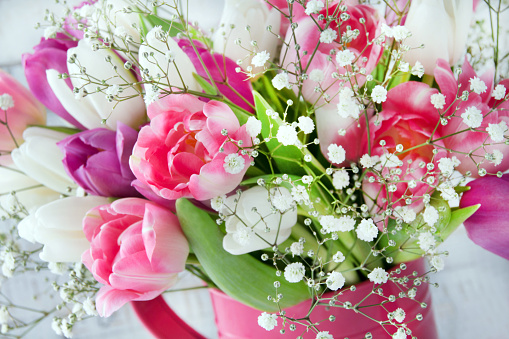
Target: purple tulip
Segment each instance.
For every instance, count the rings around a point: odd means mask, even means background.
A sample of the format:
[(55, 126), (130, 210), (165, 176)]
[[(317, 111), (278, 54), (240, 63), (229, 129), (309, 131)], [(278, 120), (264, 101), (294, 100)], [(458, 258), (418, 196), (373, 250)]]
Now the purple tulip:
[[(62, 33), (58, 33), (55, 39), (46, 39), (42, 38), (40, 43), (34, 47), (34, 54), (25, 53), (22, 57), (22, 62), (29, 87), (34, 96), (49, 109), (78, 128), (85, 129), (75, 118), (70, 115), (57, 98), (47, 81), (46, 70), (50, 69), (54, 69), (60, 73), (67, 73), (67, 49), (77, 46), (77, 42), (71, 40)], [(70, 79), (66, 79), (67, 84), (72, 90), (72, 85)]]
[(64, 154), (63, 164), (70, 177), (75, 181), (88, 193), (95, 195), (110, 197), (128, 197), (139, 196), (137, 190), (130, 185), (135, 178), (129, 166), (129, 159), (138, 135), (135, 130), (121, 123), (117, 123), (117, 132), (102, 128), (87, 130), (70, 136), (59, 142), (58, 145)]
[[(252, 93), (252, 87), (248, 77), (242, 73), (237, 73), (235, 69), (239, 66), (234, 61), (222, 55), (217, 53), (213, 55), (207, 50), (201, 42), (195, 40), (193, 42), (197, 49), (199, 57), (188, 40), (182, 39), (177, 41), (180, 47), (187, 55), (195, 67), (198, 74), (206, 79), (210, 78), (201, 63), (201, 60), (209, 72), (211, 77), (216, 83), (220, 93), (232, 102), (242, 108), (250, 112), (254, 112), (254, 109), (247, 102), (254, 106), (254, 99)], [(226, 79), (229, 85), (224, 84)]]
[(466, 229), (469, 237), (474, 243), (492, 252), (509, 260), (509, 219), (507, 216), (507, 203), (505, 199), (509, 196), (509, 173), (499, 178), (493, 176), (480, 178), (473, 181), (468, 184), (472, 189), (464, 193), (460, 203), (460, 207), (467, 207), (481, 203), (481, 207), (468, 219), (464, 223)]

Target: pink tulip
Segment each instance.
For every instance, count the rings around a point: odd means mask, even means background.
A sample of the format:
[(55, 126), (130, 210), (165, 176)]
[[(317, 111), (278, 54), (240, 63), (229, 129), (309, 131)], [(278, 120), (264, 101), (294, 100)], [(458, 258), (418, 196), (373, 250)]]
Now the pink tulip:
[[(75, 118), (68, 113), (52, 90), (48, 83), (46, 71), (50, 69), (54, 69), (60, 73), (68, 73), (67, 64), (67, 49), (77, 46), (77, 42), (73, 41), (62, 33), (57, 33), (56, 39), (46, 39), (42, 38), (40, 43), (34, 47), (34, 54), (25, 53), (22, 57), (22, 62), (29, 87), (35, 97), (53, 112), (70, 123), (81, 129), (85, 129)], [(67, 86), (72, 90), (72, 84), (70, 79), (66, 79)]]
[[(479, 168), (484, 168), (489, 174), (509, 169), (509, 147), (503, 142), (494, 142), (485, 131), (489, 124), (497, 124), (504, 121), (509, 127), (509, 101), (497, 100), (493, 97), (493, 71), (489, 70), (479, 77), (485, 83), (487, 88), (484, 93), (478, 94), (470, 91), (470, 84), (469, 80), (477, 75), (466, 59), (463, 65), (462, 72), (456, 80), (447, 61), (440, 59), (435, 70), (435, 78), (446, 101), (444, 109), (446, 116), (450, 116), (455, 112), (446, 125), (440, 127), (440, 134), (446, 136), (469, 128), (463, 121), (461, 115), (468, 107), (474, 107), (480, 111), (484, 117), (481, 126), (472, 130), (453, 135), (444, 139), (445, 146), (453, 151), (460, 152), (455, 154), (462, 163), (456, 168), (463, 173), (470, 171), (473, 177), (479, 177), (478, 169), (475, 163), (479, 164)], [(498, 165), (485, 159), (485, 154), (494, 152), (495, 150), (501, 152), (503, 156), (502, 162)], [(455, 97), (461, 96), (464, 91), (469, 91), (468, 100), (464, 101)], [(509, 90), (509, 78), (498, 83)], [(473, 150), (472, 159), (467, 155)]]
[[(347, 1), (348, 8), (345, 13), (349, 15), (349, 19), (342, 21), (340, 26), (338, 26), (339, 17), (342, 12), (337, 7), (341, 4), (335, 1), (329, 4), (329, 8), (324, 7), (318, 14), (306, 15), (301, 16), (297, 21), (298, 26), (295, 30), (295, 39), (291, 28), (287, 30), (286, 41), (291, 45), (287, 48), (283, 48), (281, 52), (281, 59), (290, 72), (294, 70), (296, 63), (301, 65), (306, 74), (310, 75), (313, 70), (321, 70), (324, 76), (320, 84), (321, 86), (331, 98), (335, 96), (344, 82), (333, 78), (332, 73), (345, 74), (346, 68), (337, 65), (334, 57), (329, 61), (331, 49), (339, 52), (342, 48), (341, 38), (346, 31), (347, 25), (352, 31), (359, 29), (359, 35), (347, 44), (348, 50), (354, 54), (357, 60), (355, 65), (366, 70), (365, 75), (370, 74), (374, 69), (383, 52), (382, 48), (379, 44), (369, 43), (381, 34), (381, 26), (384, 21), (379, 15), (376, 9), (368, 5), (357, 5)], [(338, 18), (327, 27), (337, 32), (338, 38), (331, 43), (319, 43), (321, 30), (315, 22), (319, 14), (327, 16), (334, 12)], [(322, 93), (314, 92), (318, 83), (309, 78), (303, 82), (302, 94), (307, 101), (321, 105), (325, 103)], [(355, 80), (360, 87), (366, 81), (365, 76), (355, 76)], [(299, 53), (295, 50), (294, 39), (298, 42), (300, 46)], [(325, 21), (318, 21), (323, 30), (325, 27)], [(365, 24), (361, 24), (361, 17), (365, 20)], [(346, 66), (350, 72), (352, 67)], [(366, 61), (362, 60), (365, 56)], [(317, 45), (316, 53), (314, 52)]]
[[(424, 205), (422, 199), (423, 194), (432, 192), (433, 188), (423, 178), (433, 177), (433, 184), (438, 184), (438, 170), (428, 170), (424, 167), (419, 166), (421, 162), (427, 163), (433, 163), (436, 169), (438, 165), (438, 160), (447, 155), (447, 151), (440, 147), (435, 147), (431, 145), (418, 147), (412, 150), (411, 148), (425, 143), (430, 137), (440, 117), (430, 101), (430, 96), (438, 91), (423, 83), (415, 82), (406, 82), (395, 87), (388, 92), (387, 99), (382, 105), (382, 110), (379, 115), (371, 119), (369, 127), (371, 147), (371, 156), (381, 156), (385, 153), (395, 153), (400, 161), (401, 174), (391, 173), (391, 168), (387, 166), (382, 169), (382, 176), (388, 176), (396, 182), (396, 191), (388, 193), (386, 185), (378, 182), (379, 177), (374, 172), (368, 172), (363, 183), (363, 188), (366, 198), (366, 203), (371, 206), (376, 205), (382, 209), (387, 209), (389, 201), (395, 206), (406, 206), (405, 197), (412, 197), (411, 207), (416, 213), (420, 211)], [(403, 152), (399, 153), (395, 150), (398, 143), (404, 147)], [(368, 152), (367, 137), (364, 141), (364, 153)], [(408, 182), (415, 179), (415, 186), (411, 187)], [(443, 147), (443, 143), (437, 140), (437, 145)], [(386, 142), (385, 146), (379, 145), (382, 140)], [(375, 177), (375, 181), (370, 182), (369, 177)], [(377, 127), (375, 121), (381, 122)], [(435, 133), (434, 138), (441, 137)], [(434, 149), (439, 153), (433, 154)]]
[(83, 230), (92, 247), (82, 254), (82, 260), (85, 265), (92, 273), (97, 281), (104, 284), (99, 291), (96, 299), (97, 311), (102, 316), (109, 316), (127, 302), (135, 300), (140, 301), (153, 299), (174, 284), (177, 278), (177, 274), (185, 269), (185, 262), (189, 252), (188, 242), (183, 234), (176, 216), (167, 210), (152, 202), (136, 198), (128, 198), (118, 200), (110, 204), (97, 207), (89, 211), (83, 221)]
[[(4, 71), (0, 70), (0, 96), (7, 94), (13, 101), (13, 106), (6, 110), (0, 109), (0, 152), (10, 151), (22, 143), (23, 143), (22, 133), (30, 125), (42, 125), (46, 123), (46, 112), (44, 106), (36, 100), (32, 94), (15, 79)], [(4, 124), (7, 122), (9, 128)]]
[[(213, 101), (206, 103), (190, 95), (169, 95), (151, 104), (148, 108), (148, 114), (151, 120), (150, 124), (141, 129), (130, 160), (131, 169), (138, 180), (149, 187), (157, 194), (166, 199), (173, 200), (183, 197), (192, 197), (198, 200), (206, 200), (228, 193), (238, 186), (250, 165), (251, 159), (248, 155), (241, 155), (238, 145), (228, 141), (228, 137), (236, 141), (243, 140), (242, 147), (251, 147), (251, 139), (230, 108), (224, 103)], [(232, 159), (234, 168), (229, 167)], [(222, 132), (227, 130), (227, 136)]]
[(482, 206), (468, 219), (464, 223), (466, 229), (469, 237), (473, 242), (489, 251), (490, 251), (509, 260), (509, 220), (507, 217), (507, 204), (505, 199), (509, 196), (509, 175), (506, 174), (499, 178), (492, 176), (476, 179), (468, 184), (471, 189), (463, 194), (460, 203), (461, 208), (479, 204)]

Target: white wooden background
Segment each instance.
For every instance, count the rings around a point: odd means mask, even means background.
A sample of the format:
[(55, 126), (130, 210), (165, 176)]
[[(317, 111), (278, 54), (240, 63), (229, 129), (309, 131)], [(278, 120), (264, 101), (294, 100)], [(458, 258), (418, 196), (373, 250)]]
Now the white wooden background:
[[(440, 339), (490, 339), (509, 338), (509, 262), (478, 247), (469, 240), (462, 226), (446, 242), (442, 247), (450, 252), (445, 270), (433, 276), (432, 280), (440, 284), (439, 288), (433, 288), (433, 306)], [(42, 31), (33, 29), (34, 22), (41, 21), (46, 8), (59, 8), (53, 0), (0, 0), (0, 67), (9, 72), (26, 85), (20, 62), (21, 54), (30, 51), (40, 38)], [(74, 338), (107, 338), (111, 339), (130, 338), (151, 338), (150, 334), (138, 323), (130, 307), (125, 307), (108, 319), (96, 318), (83, 322), (75, 327)], [(169, 293), (167, 299), (180, 315), (208, 338), (216, 338), (213, 316), (207, 291), (201, 290), (196, 291)], [(14, 299), (29, 302), (32, 294), (44, 294), (41, 276), (28, 276), (21, 281), (5, 282), (3, 289)], [(223, 0), (191, 0), (191, 8), (199, 8), (206, 3), (211, 8), (207, 12), (208, 18), (219, 17)], [(43, 324), (30, 334), (27, 338), (58, 338), (47, 324)], [(200, 283), (184, 273), (183, 280), (176, 288)]]

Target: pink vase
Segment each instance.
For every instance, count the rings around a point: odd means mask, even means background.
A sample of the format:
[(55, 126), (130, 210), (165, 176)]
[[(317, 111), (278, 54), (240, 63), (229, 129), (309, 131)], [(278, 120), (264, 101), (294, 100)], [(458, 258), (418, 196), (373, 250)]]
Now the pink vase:
[[(387, 320), (387, 314), (399, 307), (403, 308), (406, 313), (405, 322), (416, 318), (417, 314), (422, 314), (422, 321), (414, 320), (408, 323), (408, 327), (412, 332), (412, 336), (422, 339), (434, 339), (438, 338), (431, 305), (431, 295), (427, 283), (422, 283), (417, 289), (415, 300), (404, 298), (391, 302), (387, 302), (382, 306), (359, 308), (365, 315), (340, 307), (317, 306), (313, 311), (310, 317), (311, 322), (320, 322), (319, 331), (329, 331), (336, 339), (348, 337), (349, 339), (364, 338), (368, 331), (376, 339), (390, 338), (397, 329), (394, 325), (387, 325), (383, 327), (366, 316), (383, 321)], [(271, 331), (267, 331), (258, 325), (257, 321), (260, 311), (240, 303), (218, 290), (210, 290), (219, 339), (241, 339), (262, 338), (266, 339), (295, 338), (300, 335), (305, 339), (315, 339), (316, 333), (306, 330), (303, 325), (298, 325), (294, 331), (289, 330), (288, 323), (285, 327), (285, 334), (280, 333), (282, 321), (278, 318), (278, 327)], [(162, 297), (153, 301), (139, 302), (134, 302), (133, 306), (139, 318), (150, 331), (159, 339), (199, 339), (204, 338), (179, 319), (169, 308)], [(373, 288), (373, 283), (366, 281), (356, 285), (356, 291), (346, 290), (342, 296), (338, 296), (338, 306), (347, 301), (354, 305), (360, 302)], [(285, 309), (287, 316), (297, 318), (305, 317), (308, 312), (311, 301), (305, 301), (295, 306)], [(401, 275), (410, 275), (414, 270), (421, 274), (426, 271), (423, 258), (406, 264), (407, 268)], [(395, 295), (396, 299), (402, 290), (400, 285), (390, 282), (383, 285), (383, 296)], [(387, 299), (376, 294), (372, 294), (362, 302), (361, 306), (377, 304)], [(176, 333), (176, 327), (183, 323), (184, 330), (179, 329)], [(154, 311), (149, 310), (152, 302), (155, 306)], [(427, 303), (427, 308), (421, 308), (421, 303)], [(335, 316), (335, 320), (331, 322), (328, 317)], [(330, 293), (327, 297), (332, 297), (335, 293)]]

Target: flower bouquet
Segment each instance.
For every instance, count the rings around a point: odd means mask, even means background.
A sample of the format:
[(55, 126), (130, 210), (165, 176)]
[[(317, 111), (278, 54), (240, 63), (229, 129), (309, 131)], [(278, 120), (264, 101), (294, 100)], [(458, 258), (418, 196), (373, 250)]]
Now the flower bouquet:
[[(444, 253), (438, 246), (463, 222), (474, 242), (509, 260), (507, 229), (500, 197), (507, 193), (509, 101), (506, 58), (499, 45), (502, 4), (461, 1), (385, 1), (376, 7), (365, 1), (275, 0), (226, 1), (220, 23), (208, 26), (193, 19), (207, 16), (206, 10), (180, 1), (92, 0), (67, 8), (63, 17), (47, 11), (43, 25), (44, 37), (31, 54), (23, 55), (23, 65), (31, 93), (0, 72), (1, 211), (4, 219), (13, 219), (0, 239), (3, 276), (47, 269), (68, 279), (51, 283), (63, 301), (33, 322), (20, 322), (13, 310), (20, 307), (7, 300), (0, 310), (1, 333), (18, 338), (44, 317), (51, 317), (55, 332), (71, 338), (74, 324), (91, 316), (107, 317), (131, 301), (142, 321), (160, 338), (194, 338), (201, 337), (173, 314), (160, 295), (174, 285), (185, 269), (210, 286), (220, 338), (294, 337), (303, 338), (436, 338), (429, 296), (430, 274), (444, 269)], [(486, 5), (493, 22), (489, 33), (478, 20), (468, 37), (474, 10)], [(44, 105), (62, 119), (47, 125)], [(478, 41), (490, 33), (490, 44), (484, 46)]]

